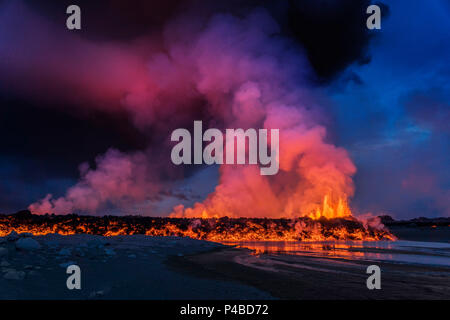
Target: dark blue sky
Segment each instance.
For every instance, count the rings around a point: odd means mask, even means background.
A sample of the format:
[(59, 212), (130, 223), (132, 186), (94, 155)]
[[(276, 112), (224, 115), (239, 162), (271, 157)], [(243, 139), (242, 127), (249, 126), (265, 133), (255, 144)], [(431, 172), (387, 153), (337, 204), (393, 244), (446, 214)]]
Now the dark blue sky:
[(331, 84), (328, 90), (335, 104), (334, 110), (338, 142), (350, 151), (357, 166), (355, 204), (359, 209), (377, 212), (383, 211), (398, 217), (431, 216), (448, 216), (450, 212), (450, 35), (450, 3), (446, 1), (387, 1), (389, 8), (389, 17), (383, 21), (379, 35), (370, 45), (371, 62), (367, 65), (350, 67), (341, 75), (341, 80)]
[[(349, 151), (358, 171), (355, 177), (356, 191), (352, 204), (358, 212), (371, 212), (375, 214), (390, 214), (398, 218), (410, 218), (420, 216), (450, 216), (450, 3), (444, 0), (422, 1), (395, 0), (382, 2), (387, 6), (381, 29), (368, 32), (361, 23), (366, 16), (354, 16), (369, 2), (345, 2), (344, 9), (338, 9), (337, 1), (326, 1), (336, 12), (330, 11), (298, 1), (294, 7), (267, 5), (280, 24), (287, 37), (292, 37), (306, 50), (315, 75), (317, 92), (327, 100), (324, 107), (332, 140)], [(0, 147), (0, 212), (12, 212), (24, 208), (49, 193), (60, 195), (77, 181), (79, 164), (87, 160), (92, 163), (96, 155), (104, 153), (110, 146), (125, 151), (142, 149), (147, 139), (130, 124), (123, 121), (123, 115), (110, 116), (93, 112), (86, 114), (56, 113), (50, 104), (59, 102), (30, 98), (27, 92), (10, 91), (9, 77), (2, 77), (0, 83), (0, 132), (3, 138)], [(171, 9), (162, 6), (151, 10), (162, 14), (158, 15), (125, 17), (120, 31), (110, 35), (110, 28), (93, 24), (94, 32), (82, 35), (91, 39), (109, 37), (128, 39), (144, 29), (158, 30), (171, 15)], [(211, 167), (192, 174), (177, 185), (177, 192), (187, 195), (181, 202), (187, 205), (199, 200), (213, 189), (217, 181), (217, 168)], [(41, 5), (33, 4), (33, 9), (43, 16), (51, 19), (56, 11), (51, 2), (43, 1)], [(161, 197), (157, 212), (165, 212), (173, 205), (180, 202), (180, 197)], [(9, 49), (8, 29), (0, 30), (0, 56)], [(95, 20), (102, 11), (97, 7), (91, 19)], [(8, 2), (3, 0), (0, 4), (0, 19), (3, 7)], [(110, 10), (108, 14), (119, 14), (120, 10)], [(297, 13), (295, 20), (288, 11)], [(341, 23), (340, 28), (328, 22)], [(71, 100), (67, 104), (78, 103)]]

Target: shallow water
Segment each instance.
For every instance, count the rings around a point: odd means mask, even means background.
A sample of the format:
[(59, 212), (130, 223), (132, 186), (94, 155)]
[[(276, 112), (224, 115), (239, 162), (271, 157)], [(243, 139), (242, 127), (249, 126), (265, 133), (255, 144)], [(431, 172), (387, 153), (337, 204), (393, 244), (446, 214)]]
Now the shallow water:
[(230, 242), (226, 244), (253, 250), (257, 254), (288, 255), (292, 255), (311, 256), (321, 258), (330, 258), (350, 260), (379, 261), (398, 263), (416, 264), (425, 265), (450, 266), (450, 243), (430, 242), (408, 241), (398, 240), (400, 241), (333, 241), (311, 242), (260, 241)]

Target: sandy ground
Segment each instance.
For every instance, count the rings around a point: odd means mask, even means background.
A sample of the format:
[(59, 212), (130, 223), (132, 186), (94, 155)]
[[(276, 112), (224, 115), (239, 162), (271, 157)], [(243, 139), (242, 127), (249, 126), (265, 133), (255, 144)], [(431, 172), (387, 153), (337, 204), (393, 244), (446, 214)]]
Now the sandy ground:
[[(450, 227), (426, 228), (398, 227), (392, 230), (401, 240), (393, 242), (380, 242), (290, 243), (239, 243), (240, 249), (226, 248), (212, 252), (183, 257), (173, 257), (180, 269), (197, 273), (200, 267), (219, 277), (236, 280), (268, 292), (274, 297), (283, 299), (440, 299), (450, 300)], [(366, 283), (369, 274), (366, 273), (368, 265), (378, 265), (381, 270), (381, 290), (368, 290)]]
[[(219, 244), (185, 238), (168, 237), (162, 238), (141, 236), (141, 235), (105, 238), (100, 236), (80, 235), (69, 236), (48, 235), (34, 238), (41, 246), (39, 250), (16, 250), (16, 241), (10, 241), (0, 238), (0, 248), (5, 248), (9, 251), (0, 257), (1, 272), (0, 281), (0, 299), (265, 299), (272, 298), (269, 293), (235, 281), (228, 281), (212, 278), (188, 276), (167, 266), (166, 261), (172, 257), (181, 258), (185, 256), (213, 250), (223, 247)], [(67, 276), (65, 267), (69, 264), (77, 264), (81, 267), (82, 290), (68, 290), (66, 284)], [(18, 275), (18, 279), (5, 279), (6, 273)]]
[[(237, 248), (209, 242), (177, 237), (150, 237), (141, 235), (109, 237), (82, 235), (67, 236), (51, 235), (36, 237), (22, 236), (0, 238), (0, 299), (317, 299), (450, 299), (450, 244), (444, 242), (438, 243), (401, 241), (370, 246), (322, 244), (295, 244), (295, 252), (254, 251), (244, 248)], [(80, 265), (82, 275), (82, 290), (68, 290), (66, 284), (66, 267), (70, 264)], [(368, 290), (366, 284), (366, 267), (372, 264), (378, 264), (382, 271), (381, 290)], [(38, 248), (21, 248), (18, 244), (19, 239), (34, 239)], [(264, 248), (273, 248), (273, 244), (265, 244)]]
[[(284, 255), (274, 254), (252, 255), (250, 251), (246, 252), (245, 249), (225, 249), (211, 253), (206, 253), (185, 257), (191, 264), (191, 272), (197, 272), (198, 266), (225, 278), (234, 279), (268, 292), (275, 297), (283, 299), (417, 299), (450, 299), (450, 267), (412, 264), (329, 258), (295, 255)], [(370, 264), (377, 264), (381, 269), (381, 290), (368, 290), (366, 284), (367, 275), (366, 270)], [(186, 265), (182, 260), (178, 258), (179, 266)]]

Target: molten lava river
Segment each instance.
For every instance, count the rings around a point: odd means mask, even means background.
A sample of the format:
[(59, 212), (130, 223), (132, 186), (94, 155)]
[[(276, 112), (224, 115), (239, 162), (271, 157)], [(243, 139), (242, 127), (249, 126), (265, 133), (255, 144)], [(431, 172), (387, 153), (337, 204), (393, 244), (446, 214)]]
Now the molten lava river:
[(14, 231), (18, 233), (30, 233), (34, 235), (43, 235), (53, 233), (64, 235), (81, 234), (91, 234), (107, 236), (142, 234), (150, 236), (173, 236), (186, 237), (230, 244), (245, 241), (299, 241), (306, 242), (321, 241), (354, 240), (374, 241), (379, 240), (397, 240), (382, 224), (375, 225), (368, 223), (363, 223), (352, 216), (350, 210), (344, 201), (339, 201), (336, 206), (330, 206), (326, 196), (321, 208), (308, 215), (295, 218), (244, 218), (214, 217), (190, 218), (171, 217), (109, 216), (98, 217), (94, 216), (64, 215), (34, 215), (28, 211), (24, 211), (11, 215), (0, 216), (0, 236), (5, 236)]

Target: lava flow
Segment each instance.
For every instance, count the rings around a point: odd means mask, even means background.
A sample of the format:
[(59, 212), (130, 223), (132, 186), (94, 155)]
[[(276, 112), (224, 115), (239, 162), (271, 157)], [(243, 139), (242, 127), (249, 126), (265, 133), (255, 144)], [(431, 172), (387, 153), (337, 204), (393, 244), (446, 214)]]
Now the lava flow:
[(364, 224), (353, 217), (345, 202), (340, 201), (336, 207), (331, 207), (326, 197), (324, 198), (322, 210), (318, 210), (309, 216), (288, 219), (256, 218), (184, 218), (166, 217), (162, 218), (135, 216), (106, 216), (102, 217), (70, 215), (35, 215), (26, 210), (13, 215), (0, 216), (0, 236), (5, 236), (14, 231), (18, 233), (31, 233), (35, 235), (43, 235), (53, 233), (64, 235), (79, 234), (91, 234), (107, 236), (142, 234), (150, 236), (178, 236), (220, 242), (253, 241), (303, 241), (360, 240), (370, 241), (381, 240), (395, 240), (395, 236), (390, 233), (383, 225)]

